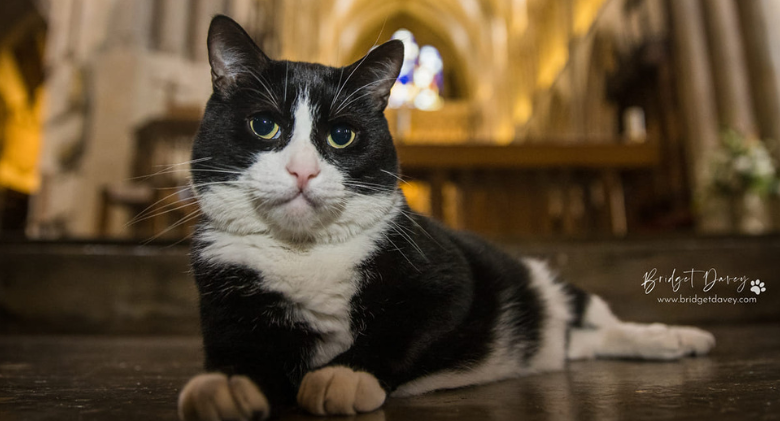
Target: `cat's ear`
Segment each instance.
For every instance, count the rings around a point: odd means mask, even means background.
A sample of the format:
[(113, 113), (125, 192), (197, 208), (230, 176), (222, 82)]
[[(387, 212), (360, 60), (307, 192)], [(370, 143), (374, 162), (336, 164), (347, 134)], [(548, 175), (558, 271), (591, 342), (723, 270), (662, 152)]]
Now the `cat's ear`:
[(254, 72), (262, 72), (270, 60), (259, 48), (241, 26), (229, 17), (222, 15), (218, 15), (212, 19), (208, 33), (208, 52), (214, 91), (228, 89), (233, 87), (238, 76), (249, 71)]
[(373, 49), (364, 57), (345, 68), (345, 74), (351, 74), (350, 85), (355, 91), (359, 89), (367, 94), (375, 108), (382, 110), (387, 106), (389, 94), (400, 72), (404, 59), (404, 49), (403, 42), (399, 40), (391, 40)]

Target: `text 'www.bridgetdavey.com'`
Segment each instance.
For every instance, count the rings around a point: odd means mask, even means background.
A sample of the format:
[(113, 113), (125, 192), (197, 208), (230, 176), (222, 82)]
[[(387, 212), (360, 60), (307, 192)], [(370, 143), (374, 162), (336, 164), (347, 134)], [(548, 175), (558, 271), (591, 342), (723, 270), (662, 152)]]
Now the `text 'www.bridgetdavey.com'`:
[(718, 297), (717, 295), (711, 296), (699, 297), (698, 295), (688, 296), (681, 295), (678, 297), (661, 297), (657, 298), (659, 303), (690, 304), (702, 305), (705, 304), (732, 304), (730, 305), (756, 303), (757, 301), (756, 297)]

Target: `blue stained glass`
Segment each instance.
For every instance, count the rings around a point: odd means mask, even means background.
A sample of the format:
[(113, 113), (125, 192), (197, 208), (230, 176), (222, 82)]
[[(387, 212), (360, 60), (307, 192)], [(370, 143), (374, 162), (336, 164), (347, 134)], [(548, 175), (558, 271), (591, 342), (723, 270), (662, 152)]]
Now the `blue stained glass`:
[(429, 45), (419, 46), (411, 32), (405, 29), (400, 29), (393, 34), (393, 39), (401, 40), (404, 44), (404, 62), (398, 79), (391, 91), (388, 107), (393, 108), (410, 107), (428, 110), (436, 110), (442, 106), (442, 100), (440, 94), (443, 88), (443, 63), (439, 51), (434, 47)]

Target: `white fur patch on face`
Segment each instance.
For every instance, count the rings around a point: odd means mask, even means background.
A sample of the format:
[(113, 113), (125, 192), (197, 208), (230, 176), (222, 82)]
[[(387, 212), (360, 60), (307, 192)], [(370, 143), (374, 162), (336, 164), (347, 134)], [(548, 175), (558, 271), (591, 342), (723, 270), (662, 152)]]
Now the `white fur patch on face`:
[[(335, 166), (322, 159), (311, 140), (312, 132), (312, 113), (317, 112), (309, 104), (308, 96), (304, 92), (296, 101), (294, 113), (295, 121), (290, 141), (282, 151), (261, 153), (255, 163), (242, 175), (241, 179), (248, 190), (247, 197), (255, 207), (257, 216), (278, 236), (294, 241), (309, 240), (314, 232), (329, 225), (337, 219), (350, 193), (344, 187), (344, 177)], [(299, 188), (296, 176), (290, 173), (287, 168), (292, 166), (317, 168), (318, 174), (310, 180), (303, 190)]]

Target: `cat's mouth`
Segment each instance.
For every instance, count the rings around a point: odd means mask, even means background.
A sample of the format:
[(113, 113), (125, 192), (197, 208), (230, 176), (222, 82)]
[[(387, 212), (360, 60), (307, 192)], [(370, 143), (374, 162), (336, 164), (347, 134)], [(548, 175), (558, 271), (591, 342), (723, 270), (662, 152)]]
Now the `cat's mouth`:
[(293, 205), (306, 205), (311, 207), (315, 207), (319, 204), (315, 201), (303, 191), (299, 191), (293, 198), (286, 202), (286, 204)]
[(283, 207), (291, 207), (296, 209), (317, 208), (322, 205), (321, 201), (309, 193), (302, 190), (290, 194), (280, 199), (273, 204), (274, 206)]

